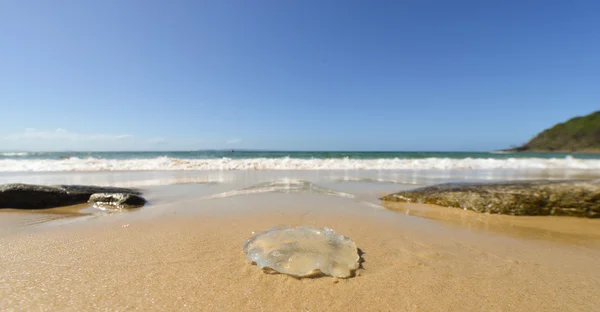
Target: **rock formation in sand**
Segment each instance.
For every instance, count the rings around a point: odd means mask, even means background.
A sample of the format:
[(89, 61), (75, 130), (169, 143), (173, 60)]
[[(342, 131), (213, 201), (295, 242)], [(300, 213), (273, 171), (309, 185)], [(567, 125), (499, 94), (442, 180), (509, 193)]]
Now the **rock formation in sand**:
[(524, 181), (497, 183), (473, 183), (443, 184), (405, 191), (385, 196), (381, 199), (385, 201), (425, 203), (486, 213), (517, 215), (556, 215), (595, 218), (600, 218), (600, 180), (581, 180), (579, 181)]
[(79, 204), (87, 202), (92, 194), (99, 193), (107, 193), (111, 194), (118, 193), (137, 195), (141, 194), (138, 190), (126, 188), (73, 185), (60, 185), (50, 186), (22, 184), (6, 184), (0, 186), (0, 208), (37, 209), (49, 208)]
[(110, 209), (115, 208), (119, 209), (124, 208), (131, 208), (143, 206), (146, 202), (146, 200), (140, 196), (135, 194), (125, 193), (96, 193), (91, 195), (88, 201), (89, 203), (93, 203), (95, 207), (103, 209)]

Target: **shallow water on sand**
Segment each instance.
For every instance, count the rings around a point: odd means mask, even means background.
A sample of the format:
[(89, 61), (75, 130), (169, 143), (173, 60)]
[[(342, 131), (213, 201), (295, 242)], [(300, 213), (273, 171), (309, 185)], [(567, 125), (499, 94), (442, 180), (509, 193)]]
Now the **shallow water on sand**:
[[(600, 309), (596, 294), (600, 289), (600, 272), (596, 269), (600, 256), (600, 220), (547, 217), (539, 218), (483, 215), (457, 209), (417, 205), (382, 205), (377, 198), (387, 193), (443, 181), (495, 180), (539, 177), (514, 173), (414, 174), (407, 172), (311, 172), (294, 172), (72, 173), (37, 175), (1, 175), (0, 182), (75, 183), (142, 187), (151, 205), (130, 212), (102, 214), (86, 205), (36, 211), (0, 210), (0, 307), (18, 310), (42, 309), (57, 310), (121, 309), (160, 310), (312, 310), (322, 311), (361, 310), (391, 311), (404, 310), (565, 310), (592, 311)], [(284, 275), (265, 274), (244, 260), (241, 244), (254, 232), (271, 228), (276, 225), (326, 227), (351, 238), (364, 253), (364, 262), (356, 277), (337, 281), (330, 278), (298, 279)]]

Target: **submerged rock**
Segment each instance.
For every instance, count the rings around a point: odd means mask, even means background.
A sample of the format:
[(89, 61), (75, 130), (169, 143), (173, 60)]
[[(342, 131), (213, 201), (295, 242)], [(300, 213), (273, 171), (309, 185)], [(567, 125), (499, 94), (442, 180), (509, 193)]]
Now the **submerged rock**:
[(388, 195), (381, 199), (385, 201), (424, 203), (457, 208), (479, 212), (487, 213), (517, 215), (554, 215), (596, 218), (600, 218), (600, 180), (578, 181), (526, 181), (495, 183), (444, 184), (410, 190)]
[(95, 207), (104, 208), (132, 208), (139, 207), (143, 206), (147, 201), (143, 198), (135, 194), (121, 193), (97, 193), (91, 195), (88, 201), (89, 203), (93, 203)]
[(87, 202), (92, 194), (97, 193), (126, 193), (138, 195), (141, 194), (138, 190), (126, 188), (89, 186), (75, 185), (60, 185), (50, 186), (22, 184), (6, 184), (0, 186), (0, 208), (37, 209), (49, 208), (79, 204)]
[(261, 269), (269, 268), (278, 272), (298, 277), (317, 275), (321, 273), (335, 277), (346, 278), (352, 276), (354, 270), (358, 269), (360, 257), (356, 245), (348, 238), (335, 232), (328, 228), (297, 227), (295, 228), (277, 228), (256, 235), (247, 240), (244, 244), (243, 250), (246, 255), (246, 259), (257, 265)]

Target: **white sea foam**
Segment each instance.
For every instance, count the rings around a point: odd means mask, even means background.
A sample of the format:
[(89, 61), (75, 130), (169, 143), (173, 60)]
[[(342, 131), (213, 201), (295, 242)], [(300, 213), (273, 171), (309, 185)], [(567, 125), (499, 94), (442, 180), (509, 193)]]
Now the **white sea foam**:
[(12, 157), (25, 156), (26, 156), (30, 153), (24, 152), (2, 152), (1, 154), (0, 152), (0, 156)]
[(0, 159), (0, 172), (9, 172), (32, 171), (36, 172), (49, 171), (158, 171), (181, 170), (485, 170), (508, 169), (575, 169), (591, 171), (590, 173), (600, 173), (600, 159), (552, 158), (548, 159), (540, 158), (510, 158), (506, 159), (480, 158), (466, 158), (462, 159), (440, 158), (407, 159), (403, 158), (385, 159), (351, 159), (347, 158), (327, 159), (267, 158), (232, 159), (228, 158), (210, 159), (184, 159), (165, 157), (161, 157), (149, 159), (115, 159), (81, 158), (72, 157), (67, 159)]

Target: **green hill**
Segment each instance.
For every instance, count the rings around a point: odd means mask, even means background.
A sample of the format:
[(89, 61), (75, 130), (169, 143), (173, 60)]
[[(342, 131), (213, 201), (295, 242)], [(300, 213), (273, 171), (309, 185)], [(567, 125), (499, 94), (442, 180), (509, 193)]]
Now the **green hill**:
[(559, 151), (572, 152), (600, 152), (600, 110), (585, 116), (573, 118), (563, 123), (557, 124), (551, 128), (545, 130), (539, 134), (523, 146), (512, 149), (509, 151), (529, 151), (534, 152), (538, 151), (545, 152)]

